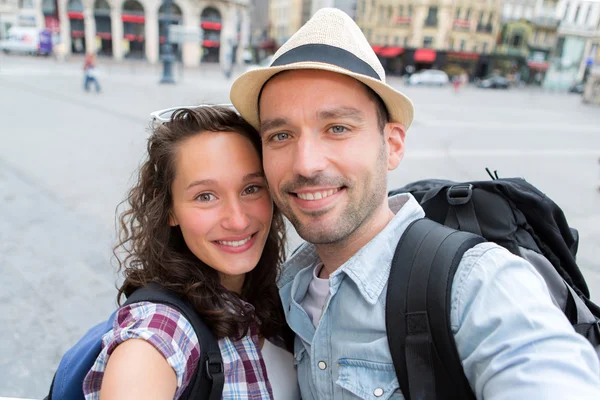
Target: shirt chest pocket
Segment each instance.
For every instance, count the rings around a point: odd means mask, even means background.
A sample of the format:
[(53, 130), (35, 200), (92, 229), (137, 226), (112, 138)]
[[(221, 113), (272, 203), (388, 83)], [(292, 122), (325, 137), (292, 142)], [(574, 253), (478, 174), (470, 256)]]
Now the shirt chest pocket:
[(399, 390), (399, 384), (395, 372), (393, 364), (372, 362), (368, 361), (352, 359), (340, 359), (338, 362), (338, 376), (337, 385), (349, 393), (348, 399), (391, 400), (397, 400), (404, 399)]

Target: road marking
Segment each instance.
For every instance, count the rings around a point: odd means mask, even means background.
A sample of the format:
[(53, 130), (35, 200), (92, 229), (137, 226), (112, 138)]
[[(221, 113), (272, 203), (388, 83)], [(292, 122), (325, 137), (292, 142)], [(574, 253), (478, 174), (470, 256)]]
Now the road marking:
[(590, 157), (600, 157), (600, 149), (595, 150), (585, 149), (543, 149), (538, 150), (516, 149), (460, 149), (438, 150), (415, 150), (407, 149), (405, 156), (408, 159), (437, 159), (450, 157), (455, 158), (466, 157), (470, 158), (493, 157), (546, 157), (567, 158)]

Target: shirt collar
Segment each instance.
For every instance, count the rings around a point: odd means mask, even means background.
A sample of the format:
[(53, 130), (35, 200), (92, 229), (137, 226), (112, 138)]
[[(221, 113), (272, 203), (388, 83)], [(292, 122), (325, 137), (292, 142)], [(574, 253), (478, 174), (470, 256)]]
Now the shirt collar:
[[(376, 303), (388, 280), (393, 256), (399, 240), (410, 223), (425, 216), (423, 209), (411, 194), (399, 194), (389, 198), (390, 209), (396, 214), (384, 229), (330, 276), (330, 281), (332, 286), (339, 282), (343, 273), (353, 280), (365, 300), (372, 304)], [(283, 287), (293, 279), (298, 272), (306, 268), (315, 267), (320, 261), (314, 245), (305, 242), (288, 260), (284, 265), (283, 271), (278, 286)]]

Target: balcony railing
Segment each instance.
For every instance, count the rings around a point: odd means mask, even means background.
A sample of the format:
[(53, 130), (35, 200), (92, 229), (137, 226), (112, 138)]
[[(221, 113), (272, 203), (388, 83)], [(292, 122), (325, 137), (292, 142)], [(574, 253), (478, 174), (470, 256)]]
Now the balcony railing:
[(492, 33), (493, 29), (493, 26), (490, 24), (478, 24), (477, 27), (477, 32), (484, 33)]
[(468, 20), (460, 20), (456, 19), (453, 23), (453, 28), (456, 30), (461, 30), (466, 31), (470, 30), (471, 24), (472, 23)]

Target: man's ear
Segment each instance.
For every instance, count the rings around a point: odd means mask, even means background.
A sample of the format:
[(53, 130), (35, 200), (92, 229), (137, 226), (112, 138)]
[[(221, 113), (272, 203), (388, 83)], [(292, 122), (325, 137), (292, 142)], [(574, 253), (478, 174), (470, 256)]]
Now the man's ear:
[(178, 226), (179, 224), (176, 217), (172, 211), (170, 212), (169, 213), (169, 225), (172, 227)]
[(384, 136), (388, 150), (388, 170), (395, 170), (398, 166), (403, 158), (405, 148), (404, 144), (406, 133), (403, 124), (391, 122), (393, 123), (387, 123), (384, 129)]

